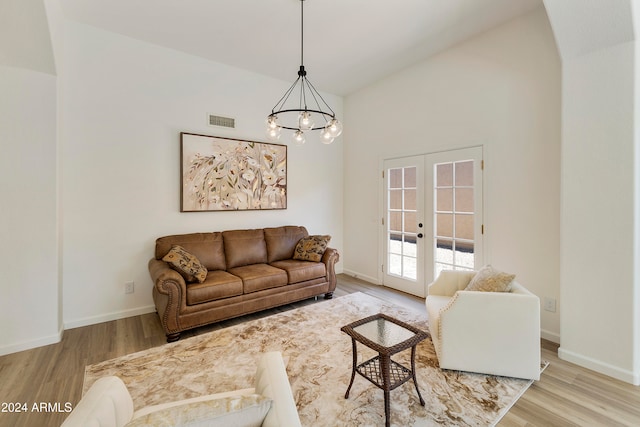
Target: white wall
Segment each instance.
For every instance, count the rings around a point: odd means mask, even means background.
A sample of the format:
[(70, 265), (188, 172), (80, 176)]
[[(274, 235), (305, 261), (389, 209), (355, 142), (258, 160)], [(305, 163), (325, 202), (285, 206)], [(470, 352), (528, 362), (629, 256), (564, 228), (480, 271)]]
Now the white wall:
[(61, 327), (58, 299), (58, 269), (56, 193), (56, 76), (20, 68), (0, 66), (0, 171), (0, 234), (2, 241), (0, 248), (0, 323), (5, 326), (0, 330), (0, 355), (56, 342), (60, 339)]
[(43, 0), (2, 0), (0, 4), (0, 65), (7, 65), (54, 75), (56, 71), (45, 7)]
[[(343, 184), (342, 141), (326, 146), (312, 139), (301, 147), (290, 145), (288, 149), (288, 209), (271, 211), (180, 213), (180, 155), (179, 132), (188, 132), (264, 141), (265, 116), (291, 83), (276, 80), (79, 24), (68, 23), (65, 42), (63, 127), (66, 135), (62, 143), (64, 232), (64, 321), (67, 328), (108, 320), (153, 310), (150, 279), (146, 264), (153, 255), (155, 238), (179, 233), (298, 224), (306, 226), (310, 233), (327, 233), (333, 236), (331, 245), (342, 252), (342, 188)], [(236, 118), (237, 130), (208, 127), (207, 112)], [(342, 110), (342, 98), (327, 95), (326, 99), (340, 116)], [(136, 290), (131, 296), (124, 293), (124, 282), (135, 280)]]
[(640, 287), (638, 252), (638, 176), (639, 172), (638, 159), (638, 95), (637, 50), (632, 13), (632, 2), (625, 0), (585, 3), (579, 0), (545, 0), (562, 57), (562, 128), (561, 291), (563, 307), (561, 318), (562, 339), (559, 354), (561, 358), (634, 384), (640, 384), (640, 347), (638, 327)]
[(562, 298), (567, 304), (561, 317), (562, 339), (559, 354), (563, 358), (626, 380), (633, 378), (634, 290), (634, 225), (634, 144), (634, 42), (590, 53), (563, 63), (563, 116), (562, 191), (563, 197), (562, 220)]
[[(472, 39), (347, 97), (345, 101), (345, 164), (349, 165), (345, 171), (345, 271), (376, 281), (381, 280), (378, 253), (381, 217), (379, 195), (381, 183), (379, 165), (381, 159), (479, 145), (485, 147), (485, 196), (486, 262), (504, 270), (514, 272), (522, 284), (540, 297), (559, 298), (560, 126), (560, 63), (552, 32), (544, 8), (535, 11)], [(543, 337), (559, 342), (559, 313), (542, 312)]]

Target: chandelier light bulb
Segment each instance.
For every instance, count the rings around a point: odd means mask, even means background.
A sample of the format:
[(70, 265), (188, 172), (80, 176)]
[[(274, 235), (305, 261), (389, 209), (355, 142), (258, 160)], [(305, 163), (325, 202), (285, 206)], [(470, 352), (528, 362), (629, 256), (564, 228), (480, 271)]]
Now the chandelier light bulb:
[(304, 134), (301, 130), (297, 130), (293, 135), (292, 138), (293, 142), (297, 145), (303, 145), (305, 142), (305, 138)]
[(272, 129), (279, 128), (280, 127), (277, 121), (277, 116), (273, 115), (270, 115), (267, 119), (267, 127), (268, 129)]
[(272, 141), (278, 141), (281, 135), (281, 127), (277, 126), (272, 128), (268, 127), (267, 131), (267, 135), (268, 139)]
[(298, 125), (299, 123), (299, 129), (302, 130), (311, 130), (314, 126), (314, 122), (311, 113), (307, 111), (304, 111), (299, 114)]
[(335, 138), (332, 136), (328, 127), (326, 127), (321, 130), (320, 137), (322, 143), (327, 145), (332, 143), (333, 142)]
[(338, 120), (334, 118), (329, 121), (325, 127), (328, 131), (334, 138), (338, 136), (342, 133), (343, 128), (342, 123)]

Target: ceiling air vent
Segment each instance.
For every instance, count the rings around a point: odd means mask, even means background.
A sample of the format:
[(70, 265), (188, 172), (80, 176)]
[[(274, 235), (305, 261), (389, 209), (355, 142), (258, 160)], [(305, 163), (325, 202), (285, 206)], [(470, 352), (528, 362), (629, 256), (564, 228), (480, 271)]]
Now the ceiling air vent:
[(230, 128), (235, 128), (235, 119), (233, 118), (224, 117), (211, 114), (209, 114), (208, 117), (208, 122), (210, 126), (214, 126)]

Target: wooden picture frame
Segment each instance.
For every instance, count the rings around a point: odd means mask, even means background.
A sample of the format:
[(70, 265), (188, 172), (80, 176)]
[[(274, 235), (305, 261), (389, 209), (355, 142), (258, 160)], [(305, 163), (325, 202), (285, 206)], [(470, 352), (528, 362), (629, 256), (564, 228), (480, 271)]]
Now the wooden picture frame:
[(181, 145), (181, 212), (194, 212), (287, 209), (287, 146), (283, 145), (181, 132)]

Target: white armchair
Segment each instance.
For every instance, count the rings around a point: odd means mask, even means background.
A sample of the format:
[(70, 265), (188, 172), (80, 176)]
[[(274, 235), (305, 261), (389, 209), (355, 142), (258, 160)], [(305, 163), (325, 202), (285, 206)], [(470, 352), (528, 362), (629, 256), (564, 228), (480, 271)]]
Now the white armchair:
[(62, 425), (62, 427), (148, 427), (162, 425), (201, 427), (230, 426), (301, 427), (295, 401), (291, 390), (281, 352), (267, 352), (260, 357), (256, 370), (255, 387), (210, 395), (145, 407), (134, 412), (133, 400), (126, 386), (119, 377), (109, 376), (98, 379), (87, 392)]
[(464, 291), (476, 272), (452, 271), (442, 271), (438, 278), (429, 286), (426, 301), (430, 332), (441, 368), (529, 379), (540, 380), (540, 299), (514, 280), (510, 292)]

